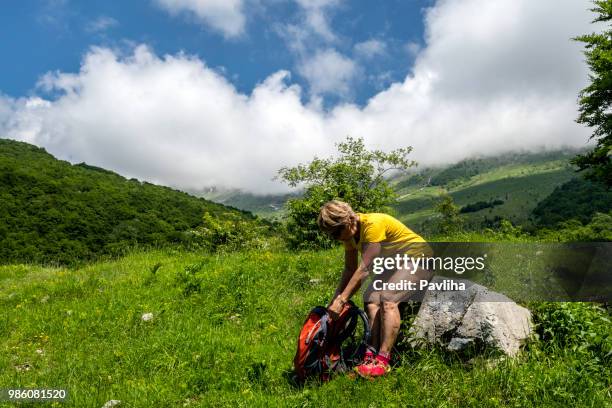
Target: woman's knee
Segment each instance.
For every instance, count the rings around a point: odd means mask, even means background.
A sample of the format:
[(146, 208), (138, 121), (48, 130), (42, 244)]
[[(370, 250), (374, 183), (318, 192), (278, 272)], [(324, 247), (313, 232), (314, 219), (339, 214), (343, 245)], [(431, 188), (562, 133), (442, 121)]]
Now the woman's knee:
[(399, 324), (400, 318), (400, 314), (398, 304), (397, 302), (383, 302), (382, 307), (382, 311), (383, 319), (388, 322), (393, 321), (395, 324)]
[(366, 303), (365, 305), (366, 313), (367, 313), (369, 317), (375, 316), (379, 313), (381, 305), (376, 303)]
[(391, 311), (399, 310), (398, 306), (398, 302), (386, 301), (385, 301), (382, 303), (382, 307), (384, 312)]

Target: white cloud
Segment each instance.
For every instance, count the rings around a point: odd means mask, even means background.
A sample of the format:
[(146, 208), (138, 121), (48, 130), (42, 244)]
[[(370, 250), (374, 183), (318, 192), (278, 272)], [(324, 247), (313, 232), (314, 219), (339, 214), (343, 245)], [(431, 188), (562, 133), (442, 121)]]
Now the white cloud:
[(419, 44), (415, 42), (411, 41), (404, 45), (404, 49), (408, 54), (412, 56), (416, 56), (420, 50), (421, 49)]
[(85, 29), (87, 32), (96, 33), (105, 31), (109, 29), (118, 25), (118, 21), (111, 17), (105, 16), (101, 16), (89, 22), (85, 25)]
[(56, 30), (56, 33), (65, 34), (70, 32), (70, 22), (76, 14), (75, 10), (69, 7), (68, 0), (45, 0), (40, 3), (40, 7), (35, 12), (37, 22), (49, 28)]
[(428, 46), (422, 51), (415, 70), (416, 76), (423, 76), (427, 72), (436, 73), (435, 93), (437, 97), (457, 99), (476, 98), (486, 101), (512, 98), (518, 101), (534, 96), (576, 101), (576, 91), (585, 85), (588, 78), (582, 50), (582, 44), (570, 39), (580, 34), (590, 32), (596, 28), (590, 22), (594, 16), (588, 11), (592, 6), (589, 0), (574, 1), (562, 4), (551, 0), (532, 2), (526, 0), (516, 1), (509, 0), (490, 2), (479, 0), (446, 0), (427, 14), (426, 21)]
[(368, 59), (373, 58), (379, 56), (385, 55), (386, 51), (386, 45), (383, 41), (375, 39), (371, 39), (366, 41), (355, 44), (354, 49), (355, 53), (360, 57)]
[(330, 16), (337, 7), (342, 4), (342, 0), (295, 0), (299, 10), (295, 22), (289, 23), (277, 24), (275, 27), (276, 32), (285, 42), (290, 50), (303, 59), (309, 55), (315, 50), (335, 44), (340, 40), (331, 27), (330, 22)]
[(386, 71), (376, 74), (368, 75), (368, 79), (374, 86), (378, 91), (384, 90), (387, 87), (393, 82), (392, 77), (393, 73), (390, 71)]
[(351, 87), (351, 83), (355, 78), (358, 73), (358, 69), (355, 63), (349, 58), (344, 56), (332, 49), (320, 50), (298, 67), (298, 72), (309, 82), (312, 94), (317, 95), (325, 93), (344, 96), (350, 94)]
[(330, 27), (329, 18), (329, 11), (342, 3), (342, 0), (296, 0), (296, 2), (303, 10), (305, 16), (304, 23), (312, 32), (317, 34), (321, 38), (328, 42), (332, 42), (336, 40), (336, 35)]
[(184, 13), (190, 14), (194, 16), (201, 22), (221, 33), (228, 38), (241, 36), (244, 33), (246, 18), (243, 11), (244, 5), (243, 0), (154, 0), (155, 3), (169, 12), (173, 15)]
[(321, 102), (321, 94), (330, 94), (344, 97), (350, 95), (351, 83), (361, 70), (355, 62), (345, 55), (338, 52), (333, 46), (339, 44), (340, 40), (331, 28), (330, 21), (331, 14), (342, 4), (344, 0), (294, 0), (299, 9), (297, 22), (277, 25), (276, 30), (296, 58), (296, 71), (308, 82), (311, 104), (316, 105)]
[(195, 58), (183, 55), (158, 58), (147, 47), (136, 47), (134, 54), (122, 58), (109, 49), (94, 48), (86, 57), (78, 74), (55, 73), (46, 75), (40, 82), (41, 87), (60, 91), (63, 95), (53, 102), (35, 98), (14, 100), (2, 97), (5, 114), (0, 116), (0, 134), (8, 138), (26, 141), (46, 148), (54, 155), (76, 162), (83, 161), (117, 171), (121, 174), (164, 184), (189, 188), (217, 185), (267, 191), (285, 189), (270, 180), (282, 164), (295, 162), (326, 149), (328, 145), (319, 115), (301, 105), (299, 87), (283, 84), (289, 73), (281, 71), (269, 77), (255, 88), (249, 97), (241, 94), (221, 75)]
[[(54, 101), (34, 97), (16, 100), (0, 96), (0, 134), (40, 145), (62, 158), (107, 167), (128, 176), (185, 188), (220, 185), (258, 192), (281, 191), (285, 187), (270, 181), (279, 167), (309, 161), (315, 155), (324, 156), (333, 152), (333, 143), (348, 135), (364, 137), (370, 147), (385, 148), (414, 145), (413, 157), (423, 165), (446, 163), (473, 155), (498, 153), (518, 149), (584, 145), (591, 131), (575, 123), (577, 93), (589, 81), (580, 46), (570, 38), (593, 30), (589, 1), (519, 0), (442, 0), (426, 14), (426, 45), (418, 54), (411, 75), (372, 97), (364, 107), (344, 103), (324, 112), (315, 104), (303, 105), (299, 87), (291, 84), (289, 74), (283, 70), (270, 76), (248, 94), (239, 93), (228, 80), (196, 58), (183, 55), (158, 57), (145, 47), (137, 47), (133, 55), (120, 56), (108, 49), (93, 48), (84, 60), (80, 72), (48, 74), (41, 81), (41, 86), (54, 88), (62, 94)], [(323, 75), (312, 68), (313, 79)], [(335, 58), (333, 49), (326, 54), (329, 59)]]

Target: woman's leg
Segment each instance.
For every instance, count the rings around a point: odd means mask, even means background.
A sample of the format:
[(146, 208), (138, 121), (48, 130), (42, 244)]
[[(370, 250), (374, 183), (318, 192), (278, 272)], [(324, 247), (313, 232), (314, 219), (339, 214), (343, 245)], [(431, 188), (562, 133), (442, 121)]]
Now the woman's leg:
[[(379, 353), (390, 354), (398, 336), (401, 323), (401, 317), (399, 309), (399, 303), (411, 300), (416, 301), (422, 300), (423, 295), (423, 291), (417, 290), (401, 290), (397, 291), (381, 291), (382, 309), (380, 313), (381, 333)], [(418, 289), (419, 281), (423, 279), (429, 281), (432, 276), (432, 272), (418, 268), (413, 274), (411, 268), (395, 270), (390, 276), (384, 276), (385, 280), (390, 283), (413, 282)]]
[(381, 321), (380, 304), (376, 303), (366, 303), (366, 312), (368, 317), (370, 328), (371, 336), (369, 344), (371, 346), (377, 350), (380, 348)]
[(380, 352), (387, 354), (390, 353), (397, 339), (401, 323), (401, 316), (399, 310), (399, 303), (404, 302), (409, 300), (420, 301), (423, 295), (423, 291), (417, 290), (374, 290), (374, 283), (378, 280), (380, 280), (378, 287), (383, 283), (399, 283), (403, 281), (414, 282), (417, 288), (419, 280), (423, 279), (430, 280), (432, 276), (431, 272), (420, 268), (413, 274), (411, 268), (403, 269), (395, 270), (387, 270), (381, 275), (377, 275), (373, 277), (372, 281), (364, 292), (363, 298), (371, 328), (371, 338), (370, 345), (374, 347)]
[(379, 352), (388, 355), (390, 354), (393, 346), (398, 336), (401, 322), (400, 314), (397, 302), (390, 302), (384, 301), (382, 309), (382, 315), (380, 319), (381, 323), (381, 331), (380, 329), (381, 336)]

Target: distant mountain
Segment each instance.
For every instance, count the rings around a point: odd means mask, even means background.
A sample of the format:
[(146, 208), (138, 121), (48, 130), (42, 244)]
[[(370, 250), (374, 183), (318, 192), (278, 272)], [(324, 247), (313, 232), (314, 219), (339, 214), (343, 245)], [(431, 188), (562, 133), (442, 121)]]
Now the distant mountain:
[[(450, 194), (454, 200), (463, 210), (463, 215), (467, 218), (468, 226), (477, 229), (487, 225), (492, 226), (501, 218), (508, 219), (514, 223), (526, 226), (531, 225), (531, 211), (557, 187), (575, 177), (576, 173), (568, 163), (570, 159), (584, 150), (572, 149), (561, 149), (556, 151), (534, 153), (530, 152), (519, 152), (490, 157), (473, 157), (451, 165), (419, 169), (406, 175), (399, 175), (390, 180), (399, 197), (398, 203), (393, 206), (396, 216), (416, 230), (421, 231), (425, 230), (429, 221), (435, 216), (434, 207), (441, 194)], [(256, 195), (239, 191), (210, 188), (193, 194), (218, 202), (247, 210), (264, 217), (282, 217), (285, 200), (298, 195)]]
[(576, 176), (576, 172), (569, 164), (569, 160), (583, 150), (564, 149), (556, 151), (537, 153), (514, 153), (491, 157), (478, 157), (465, 160), (452, 165), (435, 168), (426, 168), (407, 176), (398, 177), (393, 180), (394, 186), (399, 195), (399, 201), (394, 207), (397, 216), (408, 225), (418, 231), (426, 230), (435, 216), (434, 208), (441, 195), (449, 194), (460, 208), (469, 228), (479, 229), (485, 226), (494, 226), (502, 218), (507, 219), (516, 224), (528, 227), (532, 225), (531, 213), (535, 207), (559, 186)]
[(290, 198), (299, 197), (300, 193), (276, 194), (258, 195), (234, 189), (224, 189), (212, 187), (201, 190), (187, 190), (187, 192), (196, 196), (205, 198), (212, 201), (251, 212), (256, 215), (267, 218), (277, 218), (284, 216), (285, 204)]
[(536, 152), (513, 152), (496, 156), (478, 156), (466, 159), (450, 165), (434, 167), (427, 167), (409, 176), (401, 176), (396, 179), (397, 187), (399, 189), (415, 185), (421, 185), (425, 180), (429, 186), (444, 186), (451, 187), (468, 181), (472, 177), (489, 172), (495, 169), (509, 166), (546, 164), (544, 163), (563, 161), (567, 162), (577, 154), (584, 151), (583, 149), (561, 149), (556, 151)]
[(229, 217), (251, 220), (253, 216), (248, 212), (231, 208), (169, 188), (125, 178), (113, 172), (83, 163), (74, 165), (58, 160), (43, 149), (24, 143), (0, 138), (0, 263), (29, 262), (55, 262), (63, 264), (87, 260), (106, 254), (117, 254), (134, 245), (157, 246), (188, 244), (191, 236), (185, 232), (199, 225), (205, 212), (220, 218)]

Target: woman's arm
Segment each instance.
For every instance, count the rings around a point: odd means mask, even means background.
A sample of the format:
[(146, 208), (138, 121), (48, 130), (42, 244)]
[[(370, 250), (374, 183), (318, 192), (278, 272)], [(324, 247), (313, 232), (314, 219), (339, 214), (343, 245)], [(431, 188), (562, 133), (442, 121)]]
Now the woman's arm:
[(333, 297), (332, 300), (336, 298), (340, 294), (341, 294), (350, 280), (358, 266), (358, 253), (357, 249), (346, 249), (345, 252), (345, 267)]
[[(373, 259), (380, 254), (381, 247), (380, 243), (368, 243), (364, 249), (361, 261), (348, 280), (341, 292), (335, 298), (328, 309), (332, 318), (336, 317), (344, 305), (360, 287), (362, 282), (367, 276), (368, 272), (368, 268)], [(345, 276), (343, 272), (343, 281)]]

